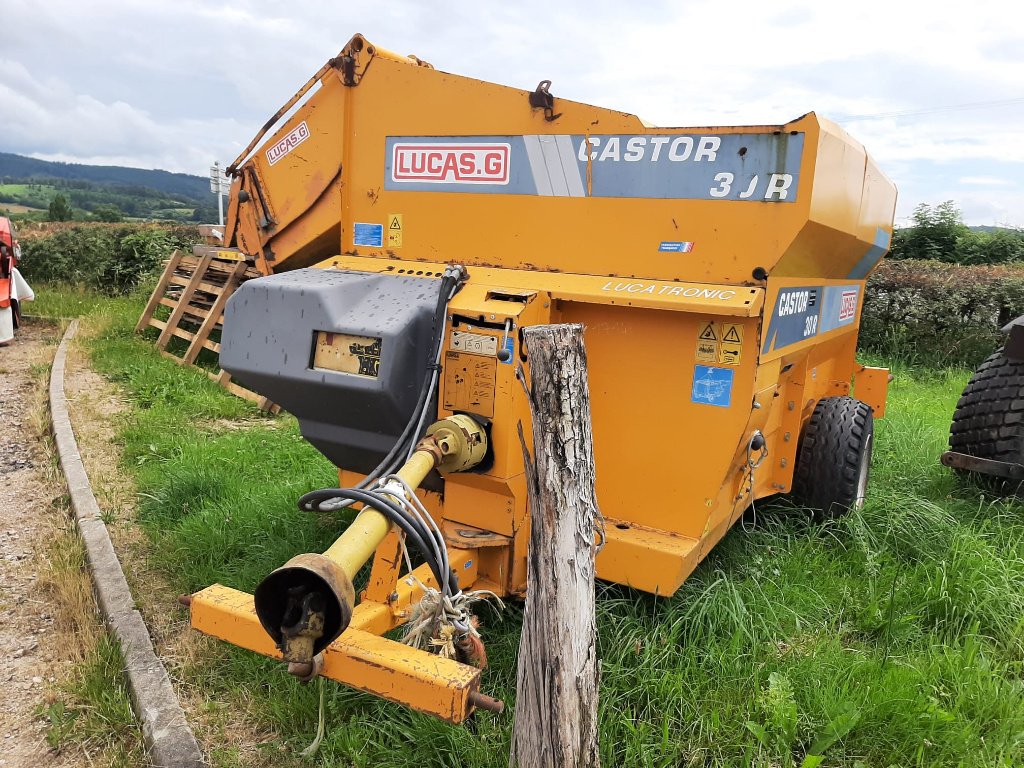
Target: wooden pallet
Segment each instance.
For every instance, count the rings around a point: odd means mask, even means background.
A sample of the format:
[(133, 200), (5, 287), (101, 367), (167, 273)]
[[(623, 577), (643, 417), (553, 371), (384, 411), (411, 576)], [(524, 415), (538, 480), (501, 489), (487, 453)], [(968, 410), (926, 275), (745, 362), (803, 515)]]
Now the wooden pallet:
[[(196, 246), (192, 255), (184, 254), (177, 250), (172, 254), (134, 330), (139, 333), (152, 326), (160, 331), (156, 344), (161, 353), (181, 364), (194, 366), (203, 348), (219, 355), (220, 343), (210, 337), (222, 328), (224, 308), (228, 299), (241, 283), (248, 279), (261, 276), (258, 271), (230, 253), (222, 253), (223, 249), (207, 246)], [(219, 370), (215, 372), (206, 371), (208, 377), (236, 395), (257, 403), (262, 410), (276, 412), (280, 408), (267, 399), (233, 382), (229, 373)], [(186, 350), (179, 356), (166, 349), (172, 338), (179, 338), (189, 342)], [(160, 306), (170, 308), (170, 313), (165, 321), (154, 316)]]

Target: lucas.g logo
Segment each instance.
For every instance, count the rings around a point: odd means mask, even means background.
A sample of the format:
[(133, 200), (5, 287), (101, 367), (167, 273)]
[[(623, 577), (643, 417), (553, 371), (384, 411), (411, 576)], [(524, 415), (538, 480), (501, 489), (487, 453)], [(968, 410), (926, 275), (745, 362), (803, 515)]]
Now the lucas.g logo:
[(391, 173), (393, 182), (509, 184), (510, 148), (509, 143), (477, 143), (455, 144), (433, 143), (396, 143), (393, 147)]
[(266, 150), (266, 156), (269, 163), (272, 166), (281, 159), (310, 137), (310, 132), (306, 122), (303, 121), (279, 141), (274, 145)]

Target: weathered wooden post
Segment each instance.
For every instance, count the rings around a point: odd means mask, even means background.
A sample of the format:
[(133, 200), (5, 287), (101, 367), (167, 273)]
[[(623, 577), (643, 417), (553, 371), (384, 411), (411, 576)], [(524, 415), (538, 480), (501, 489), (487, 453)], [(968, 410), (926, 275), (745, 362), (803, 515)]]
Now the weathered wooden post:
[(588, 376), (582, 325), (541, 325), (524, 329), (525, 346), (530, 360), (532, 387), (527, 387), (531, 403), (534, 458), (532, 462), (519, 424), (527, 476), (531, 522), (527, 597), (518, 659), (517, 698), (510, 765), (520, 768), (589, 768), (599, 766), (597, 713), (599, 672), (596, 643), (595, 594), (595, 532), (603, 533), (603, 522), (596, 503)]

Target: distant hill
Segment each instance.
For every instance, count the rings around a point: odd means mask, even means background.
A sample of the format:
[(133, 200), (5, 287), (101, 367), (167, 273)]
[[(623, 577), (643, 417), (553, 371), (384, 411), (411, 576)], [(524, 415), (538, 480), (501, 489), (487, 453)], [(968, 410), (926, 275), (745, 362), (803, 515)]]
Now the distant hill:
[(199, 202), (205, 202), (212, 197), (209, 188), (209, 179), (194, 175), (164, 171), (115, 166), (102, 166), (46, 161), (13, 154), (0, 152), (0, 177), (20, 179), (59, 179), (87, 181), (100, 185), (135, 186), (163, 192), (168, 196), (185, 198)]
[(1020, 228), (988, 225), (974, 225), (969, 227), (969, 229), (975, 232), (995, 233), (1000, 232), (1019, 232)]
[(0, 211), (6, 206), (13, 215), (24, 209), (30, 217), (44, 215), (27, 211), (45, 211), (54, 197), (60, 193), (71, 205), (76, 217), (89, 218), (88, 214), (99, 209), (115, 207), (125, 216), (146, 219), (170, 219), (182, 221), (215, 221), (217, 213), (216, 197), (210, 192), (208, 178), (182, 173), (117, 166), (102, 166), (39, 160), (15, 154), (0, 152)]

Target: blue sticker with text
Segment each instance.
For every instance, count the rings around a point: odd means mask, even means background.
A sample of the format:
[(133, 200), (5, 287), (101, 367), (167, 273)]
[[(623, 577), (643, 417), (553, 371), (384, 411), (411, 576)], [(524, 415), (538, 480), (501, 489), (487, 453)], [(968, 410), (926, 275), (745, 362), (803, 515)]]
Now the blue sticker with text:
[(783, 204), (794, 204), (800, 197), (800, 170), (804, 154), (805, 132), (755, 131), (738, 133), (551, 134), (464, 136), (388, 136), (384, 145), (384, 189), (389, 190), (482, 194), (533, 195), (544, 197), (674, 199)]
[(382, 247), (383, 241), (383, 224), (359, 223), (354, 223), (354, 245), (359, 246)]
[(730, 407), (734, 375), (734, 370), (730, 368), (722, 368), (699, 365), (695, 366), (691, 398), (692, 402), (722, 407)]
[(505, 339), (504, 349), (508, 351), (508, 359), (500, 362), (511, 365), (514, 358), (514, 338), (511, 336)]
[(780, 289), (760, 353), (765, 354), (818, 335), (819, 330), (819, 317), (821, 310), (821, 295), (823, 290), (822, 286), (800, 286)]

